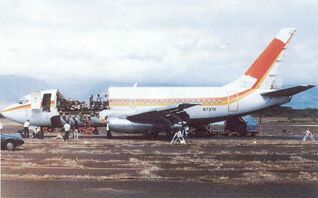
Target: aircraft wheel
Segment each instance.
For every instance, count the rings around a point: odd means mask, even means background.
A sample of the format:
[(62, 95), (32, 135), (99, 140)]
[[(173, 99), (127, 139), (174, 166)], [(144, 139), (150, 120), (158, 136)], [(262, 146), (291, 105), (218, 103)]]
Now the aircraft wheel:
[(97, 128), (96, 127), (93, 131), (93, 134), (97, 135), (98, 133), (99, 135), (99, 132)]
[(150, 137), (153, 139), (157, 139), (159, 135), (159, 134), (161, 131), (160, 130), (157, 130), (153, 131), (151, 134), (150, 132)]
[(229, 133), (227, 131), (226, 133), (222, 133), (222, 136), (229, 136)]
[(143, 134), (144, 138), (149, 139), (153, 138), (154, 134), (155, 133), (151, 132), (147, 131), (149, 132), (144, 132)]
[(107, 131), (107, 133), (106, 137), (109, 139), (113, 138), (112, 137), (111, 131)]
[(252, 137), (255, 137), (256, 135), (256, 133), (254, 132), (252, 133), (250, 133), (251, 138)]

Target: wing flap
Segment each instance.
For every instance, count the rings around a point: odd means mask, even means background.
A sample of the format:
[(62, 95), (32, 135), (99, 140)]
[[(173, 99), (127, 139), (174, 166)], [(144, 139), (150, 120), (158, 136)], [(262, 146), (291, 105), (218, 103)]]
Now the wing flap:
[(156, 108), (148, 111), (140, 112), (128, 116), (125, 118), (131, 121), (143, 120), (156, 119), (162, 119), (163, 117), (167, 117), (171, 115), (177, 115), (181, 113), (186, 109), (197, 105), (198, 104), (184, 103), (180, 103), (182, 104), (178, 104), (160, 108)]
[(284, 89), (274, 91), (270, 92), (263, 93), (261, 94), (262, 96), (271, 97), (279, 97), (288, 96), (292, 96), (299, 93), (312, 88), (316, 86), (313, 85), (305, 85), (301, 86), (297, 86)]

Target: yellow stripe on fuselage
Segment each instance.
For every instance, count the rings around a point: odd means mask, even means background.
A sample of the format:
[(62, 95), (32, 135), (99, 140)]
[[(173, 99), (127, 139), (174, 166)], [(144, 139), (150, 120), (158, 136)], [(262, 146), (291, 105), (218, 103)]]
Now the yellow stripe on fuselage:
[[(22, 104), (18, 106), (17, 106), (7, 109), (6, 109), (1, 112), (7, 112), (19, 110), (30, 110), (31, 108), (31, 104)], [(53, 108), (51, 107), (55, 107), (55, 103), (56, 105), (55, 101), (51, 101), (50, 107)]]
[(31, 104), (25, 104), (27, 105), (22, 105), (18, 106), (3, 110), (2, 112), (8, 112), (18, 110), (23, 110), (30, 109), (31, 108)]

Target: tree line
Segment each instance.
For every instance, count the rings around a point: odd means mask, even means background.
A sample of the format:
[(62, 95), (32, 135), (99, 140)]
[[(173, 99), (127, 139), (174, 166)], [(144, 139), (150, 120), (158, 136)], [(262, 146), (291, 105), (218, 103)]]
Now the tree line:
[(252, 115), (256, 116), (273, 117), (287, 117), (291, 118), (310, 117), (314, 117), (318, 118), (318, 109), (313, 108), (301, 109), (294, 109), (290, 107), (279, 106), (275, 106), (258, 112)]

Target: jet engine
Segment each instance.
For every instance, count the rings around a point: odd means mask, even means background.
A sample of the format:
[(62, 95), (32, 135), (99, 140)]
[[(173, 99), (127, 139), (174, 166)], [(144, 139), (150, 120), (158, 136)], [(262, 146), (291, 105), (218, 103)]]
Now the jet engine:
[(133, 122), (124, 118), (110, 117), (107, 118), (108, 129), (111, 131), (122, 133), (147, 133), (164, 131), (170, 127), (166, 124), (162, 123), (156, 123), (142, 122)]

